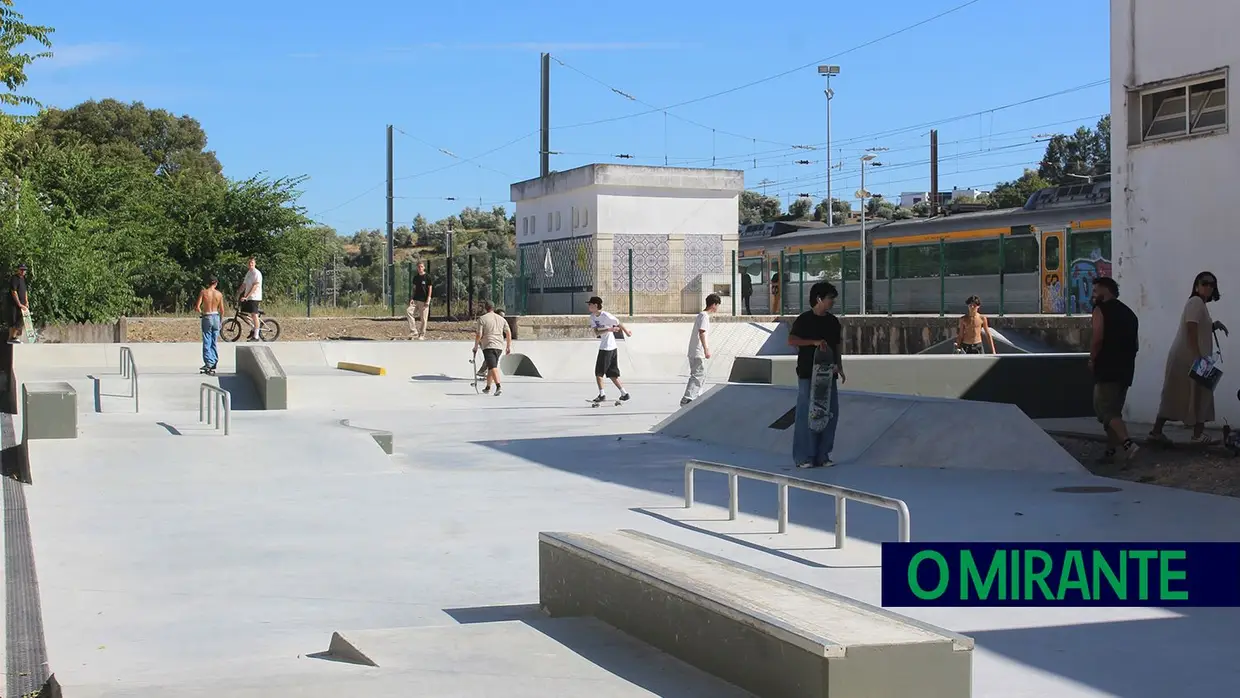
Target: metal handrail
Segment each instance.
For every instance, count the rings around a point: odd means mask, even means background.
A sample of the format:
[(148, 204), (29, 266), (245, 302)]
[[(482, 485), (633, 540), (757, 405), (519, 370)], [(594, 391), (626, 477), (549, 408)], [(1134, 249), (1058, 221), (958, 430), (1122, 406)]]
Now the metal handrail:
[(131, 396), (133, 397), (135, 405), (135, 412), (139, 412), (139, 403), (138, 372), (132, 350), (125, 345), (120, 348), (120, 372), (122, 377), (130, 379), (131, 387)]
[[(217, 430), (221, 424), (221, 410), (223, 419), (222, 423), (224, 436), (230, 435), (231, 413), (231, 396), (228, 391), (207, 383), (201, 383), (200, 388), (199, 423), (204, 421), (209, 425), (214, 424)], [(210, 395), (211, 404), (207, 406), (208, 395)], [(214, 421), (211, 417), (214, 413)]]
[(846, 540), (846, 501), (852, 500), (878, 507), (894, 510), (898, 517), (898, 542), (909, 542), (911, 538), (910, 514), (906, 503), (902, 500), (835, 485), (781, 475), (744, 467), (690, 459), (685, 466), (685, 508), (691, 508), (694, 503), (694, 470), (701, 470), (721, 473), (728, 475), (729, 499), (729, 520), (736, 520), (739, 510), (738, 481), (740, 477), (772, 483), (778, 485), (778, 533), (787, 532), (789, 510), (788, 491), (790, 487), (829, 495), (835, 498), (835, 525), (836, 549), (843, 548)]

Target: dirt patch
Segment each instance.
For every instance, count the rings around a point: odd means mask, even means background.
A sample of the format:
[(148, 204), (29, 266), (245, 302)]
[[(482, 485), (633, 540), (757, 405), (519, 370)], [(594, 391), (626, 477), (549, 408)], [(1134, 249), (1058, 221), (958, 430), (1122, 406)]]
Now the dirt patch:
[(1202, 448), (1182, 446), (1172, 449), (1163, 449), (1141, 444), (1141, 449), (1131, 462), (1100, 466), (1094, 461), (1103, 455), (1106, 445), (1099, 441), (1079, 438), (1055, 436), (1055, 440), (1087, 469), (1097, 475), (1116, 479), (1182, 489), (1209, 494), (1240, 497), (1240, 459), (1223, 452), (1221, 447)]
[[(297, 317), (279, 317), (278, 321), (281, 327), (280, 341), (366, 340), (381, 341), (406, 341), (410, 339), (408, 322), (403, 318)], [(181, 318), (127, 318), (126, 342), (197, 342), (201, 340), (200, 322), (197, 317)], [(476, 326), (474, 322), (430, 322), (427, 333), (428, 340), (471, 340)]]

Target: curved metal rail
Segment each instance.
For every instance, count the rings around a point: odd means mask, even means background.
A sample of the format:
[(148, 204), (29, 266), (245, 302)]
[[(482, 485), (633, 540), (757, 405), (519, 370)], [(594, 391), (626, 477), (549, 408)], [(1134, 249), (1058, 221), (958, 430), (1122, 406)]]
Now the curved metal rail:
[(139, 401), (138, 372), (132, 350), (125, 345), (120, 348), (120, 372), (122, 377), (130, 379), (131, 389), (131, 396), (133, 397), (135, 405), (135, 412), (139, 412)]
[(907, 542), (911, 541), (911, 527), (909, 510), (905, 502), (901, 500), (835, 485), (781, 475), (744, 467), (690, 459), (685, 466), (685, 508), (691, 508), (694, 503), (694, 471), (701, 470), (720, 473), (728, 476), (729, 499), (729, 520), (736, 520), (739, 509), (739, 477), (776, 484), (778, 488), (778, 533), (787, 532), (789, 510), (788, 489), (793, 488), (829, 495), (835, 499), (835, 525), (836, 547), (843, 548), (846, 540), (846, 501), (851, 500), (896, 511), (898, 519), (898, 542)]
[[(231, 396), (228, 391), (207, 383), (201, 383), (200, 388), (199, 421), (205, 421), (209, 425), (214, 423), (216, 430), (221, 426), (221, 412), (224, 436), (230, 435), (231, 413)], [(214, 413), (214, 422), (211, 418)]]

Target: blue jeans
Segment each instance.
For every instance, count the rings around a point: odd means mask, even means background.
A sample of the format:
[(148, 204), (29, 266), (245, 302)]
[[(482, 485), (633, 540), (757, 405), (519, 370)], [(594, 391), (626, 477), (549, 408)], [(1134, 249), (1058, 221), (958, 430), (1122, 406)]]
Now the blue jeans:
[(799, 379), (795, 417), (793, 451), (794, 464), (798, 465), (807, 463), (819, 466), (827, 461), (833, 448), (839, 419), (839, 403), (838, 380), (833, 375), (830, 402), (831, 416), (825, 429), (819, 434), (809, 428), (809, 416), (811, 400), (811, 379)]
[(202, 345), (202, 354), (205, 366), (215, 367), (218, 361), (217, 344), (218, 337), (220, 333), (221, 323), (219, 314), (212, 313), (201, 317)]

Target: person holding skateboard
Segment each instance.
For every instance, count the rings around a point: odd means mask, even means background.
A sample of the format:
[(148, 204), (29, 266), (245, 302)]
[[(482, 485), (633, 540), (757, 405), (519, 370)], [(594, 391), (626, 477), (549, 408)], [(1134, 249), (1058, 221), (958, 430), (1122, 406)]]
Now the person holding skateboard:
[(10, 289), (8, 303), (10, 307), (9, 328), (9, 343), (20, 343), (22, 336), (25, 331), (26, 319), (29, 315), (26, 275), (28, 267), (23, 263), (18, 265), (10, 281)]
[(591, 317), (590, 321), (592, 330), (601, 339), (595, 367), (595, 374), (598, 391), (597, 397), (590, 401), (598, 406), (607, 400), (604, 390), (603, 377), (609, 378), (621, 393), (618, 404), (631, 398), (621, 383), (618, 362), (618, 351), (615, 335), (616, 330), (622, 331), (627, 337), (632, 334), (616, 316), (603, 310), (603, 301), (599, 296), (589, 298), (588, 307)]
[(495, 312), (493, 303), (488, 300), (483, 303), (485, 312), (479, 319), (473, 351), (476, 357), (478, 349), (482, 348), (486, 373), (486, 384), (482, 392), (484, 394), (490, 394), (492, 383), (495, 387), (495, 395), (499, 396), (502, 392), (499, 366), (501, 355), (511, 354), (511, 333), (507, 321)]
[(218, 279), (214, 274), (208, 278), (206, 288), (201, 290), (194, 307), (195, 311), (200, 313), (201, 321), (203, 367), (199, 371), (205, 374), (214, 375), (218, 360), (217, 344), (221, 328), (221, 317), (223, 310), (223, 295), (218, 289)]
[[(842, 366), (842, 327), (838, 319), (830, 312), (838, 295), (837, 289), (830, 282), (818, 282), (813, 285), (809, 294), (810, 309), (795, 318), (789, 333), (788, 344), (798, 350), (797, 366), (798, 388), (795, 416), (793, 451), (794, 464), (799, 468), (828, 467), (835, 464), (830, 458), (839, 421), (839, 403), (836, 379), (847, 381)], [(826, 419), (820, 430), (812, 428), (822, 421), (819, 414), (811, 425), (811, 411), (819, 408), (825, 397), (827, 408)], [(816, 371), (820, 380), (814, 380)], [(816, 390), (815, 383), (823, 387)]]
[(697, 398), (703, 386), (705, 373), (705, 361), (712, 356), (707, 341), (707, 335), (710, 328), (710, 316), (717, 311), (721, 303), (721, 296), (712, 293), (705, 298), (705, 309), (698, 314), (695, 320), (688, 348), (688, 360), (690, 376), (683, 396), (680, 402), (682, 407), (688, 404)]

